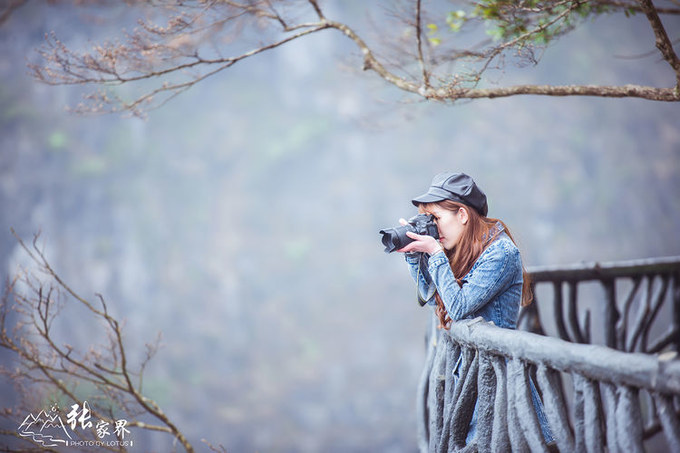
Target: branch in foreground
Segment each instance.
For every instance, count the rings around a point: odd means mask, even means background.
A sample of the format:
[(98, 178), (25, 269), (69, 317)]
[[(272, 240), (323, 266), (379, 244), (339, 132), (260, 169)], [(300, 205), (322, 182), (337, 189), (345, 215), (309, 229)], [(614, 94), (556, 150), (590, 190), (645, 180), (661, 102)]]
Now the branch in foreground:
[(421, 96), (427, 99), (443, 101), (453, 101), (463, 99), (495, 98), (522, 95), (567, 96), (592, 96), (610, 98), (618, 98), (631, 97), (657, 101), (675, 102), (680, 100), (680, 91), (679, 87), (671, 88), (662, 88), (634, 85), (615, 86), (575, 85), (560, 86), (550, 85), (519, 85), (507, 87), (489, 88), (465, 88), (456, 83), (440, 88), (430, 88), (399, 77), (386, 69), (377, 59), (366, 43), (349, 27), (344, 24), (328, 21), (329, 27), (337, 29), (350, 38), (359, 48), (364, 56), (364, 70), (374, 70), (385, 80), (401, 89)]
[[(527, 95), (558, 96), (591, 96), (609, 98), (631, 97), (657, 101), (680, 102), (680, 62), (658, 16), (659, 11), (673, 14), (680, 9), (658, 9), (648, 0), (640, 0), (636, 3), (603, 1), (585, 2), (566, 0), (547, 1), (530, 8), (506, 2), (477, 4), (473, 13), (460, 13), (454, 24), (457, 28), (489, 25), (497, 28), (498, 40), (490, 40), (485, 34), (482, 42), (464, 51), (452, 51), (429, 45), (427, 56), (423, 47), (423, 2), (415, 0), (405, 19), (407, 33), (399, 39), (402, 64), (394, 65), (347, 24), (329, 19), (316, 0), (295, 3), (271, 0), (242, 3), (226, 0), (206, 3), (187, 0), (178, 4), (169, 1), (168, 8), (172, 13), (165, 27), (140, 22), (141, 27), (128, 35), (126, 43), (107, 43), (85, 53), (74, 52), (52, 35), (40, 51), (45, 65), (31, 65), (34, 78), (49, 84), (75, 84), (100, 86), (104, 89), (86, 97), (87, 102), (78, 106), (75, 111), (87, 113), (126, 110), (136, 115), (157, 107), (198, 83), (246, 59), (327, 29), (336, 29), (352, 41), (361, 53), (364, 69), (373, 71), (385, 81), (401, 90), (432, 100), (447, 101)], [(541, 85), (522, 85), (492, 88), (482, 86), (482, 77), (489, 68), (503, 66), (505, 56), (538, 64), (533, 52), (575, 28), (578, 18), (614, 12), (625, 13), (639, 9), (644, 11), (657, 38), (657, 45), (664, 59), (676, 71), (678, 84), (671, 88), (631, 85), (616, 86), (574, 85), (559, 86)], [(144, 90), (127, 102), (108, 89), (113, 85), (134, 85), (161, 79), (160, 86)], [(258, 44), (244, 51), (243, 44), (251, 30), (256, 32)], [(234, 44), (225, 48), (239, 50), (232, 56), (223, 56), (219, 42)], [(436, 68), (454, 64), (451, 71), (437, 75)]]
[(673, 45), (662, 23), (657, 10), (654, 6), (651, 0), (639, 0), (642, 10), (645, 14), (655, 35), (655, 42), (656, 46), (666, 61), (673, 69), (676, 75), (676, 88), (680, 90), (680, 59), (674, 50)]
[(6, 22), (15, 10), (21, 6), (26, 3), (27, 0), (9, 0), (3, 7), (0, 11), (0, 25)]
[(445, 100), (470, 99), (507, 97), (518, 95), (567, 96), (591, 96), (607, 98), (638, 98), (656, 101), (676, 102), (680, 100), (680, 90), (676, 88), (657, 88), (635, 85), (613, 86), (579, 85), (556, 86), (550, 85), (517, 85), (513, 86), (485, 89), (480, 88), (467, 90), (463, 88), (442, 89), (430, 91), (425, 91), (424, 96), (432, 99)]
[[(75, 435), (82, 443), (75, 446), (92, 446), (91, 442), (102, 437), (101, 426), (116, 427), (117, 431), (131, 427), (168, 433), (188, 452), (194, 451), (188, 440), (157, 404), (142, 394), (142, 375), (145, 365), (155, 355), (159, 340), (147, 346), (146, 356), (137, 370), (132, 370), (129, 365), (120, 322), (110, 314), (104, 298), (98, 294), (96, 303), (83, 298), (64, 282), (49, 264), (35, 237), (32, 246), (28, 246), (13, 232), (19, 243), (36, 267), (35, 271), (25, 271), (8, 284), (0, 308), (0, 346), (14, 356), (18, 365), (15, 369), (0, 366), (0, 374), (16, 385), (20, 402), (19, 407), (5, 408), (4, 417), (31, 415), (49, 394), (52, 399), (76, 402), (80, 417), (76, 419), (76, 405), (72, 406), (71, 432), (67, 430), (57, 408), (52, 416), (43, 415), (60, 421), (65, 435), (72, 441)], [(106, 337), (107, 345), (85, 351), (61, 341), (58, 327), (63, 319), (61, 313), (67, 304), (74, 304), (84, 310), (90, 318), (86, 321), (101, 324)], [(23, 422), (14, 420), (19, 428), (14, 433), (5, 433), (21, 439), (26, 443), (41, 447), (47, 446), (45, 437), (28, 429), (27, 418)], [(84, 402), (79, 397), (83, 391), (91, 392), (94, 387), (98, 393)], [(113, 412), (122, 413), (125, 417), (123, 426)], [(101, 425), (93, 426), (93, 422), (86, 422), (89, 418), (100, 420)], [(153, 418), (160, 424), (152, 424), (141, 420)], [(115, 452), (124, 449), (124, 445), (116, 445)], [(41, 403), (34, 398), (43, 395)], [(76, 430), (78, 421), (82, 429)]]

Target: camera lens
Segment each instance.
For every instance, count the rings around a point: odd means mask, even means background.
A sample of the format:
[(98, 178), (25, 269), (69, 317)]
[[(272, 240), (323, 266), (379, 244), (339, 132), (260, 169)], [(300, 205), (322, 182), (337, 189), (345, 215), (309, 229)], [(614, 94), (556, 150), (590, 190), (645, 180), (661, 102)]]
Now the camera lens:
[(402, 248), (414, 240), (405, 235), (407, 231), (413, 231), (413, 227), (410, 225), (406, 225), (395, 228), (391, 228), (380, 230), (382, 237), (382, 242), (385, 247), (385, 252), (389, 253)]
[(395, 243), (394, 244), (394, 240), (396, 236), (389, 231), (381, 230), (380, 232), (382, 235), (382, 242), (385, 247), (385, 253), (389, 253), (397, 249), (398, 249)]

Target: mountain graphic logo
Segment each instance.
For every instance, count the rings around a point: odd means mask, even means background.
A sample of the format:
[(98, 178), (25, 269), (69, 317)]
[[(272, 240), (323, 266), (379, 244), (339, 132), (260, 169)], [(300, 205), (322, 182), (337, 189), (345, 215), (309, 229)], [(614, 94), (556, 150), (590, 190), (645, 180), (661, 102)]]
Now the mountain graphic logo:
[(45, 410), (41, 410), (36, 417), (31, 413), (28, 415), (17, 429), (19, 434), (24, 437), (31, 437), (33, 441), (38, 443), (45, 447), (53, 447), (66, 444), (71, 437), (58, 413), (53, 411), (49, 415)]

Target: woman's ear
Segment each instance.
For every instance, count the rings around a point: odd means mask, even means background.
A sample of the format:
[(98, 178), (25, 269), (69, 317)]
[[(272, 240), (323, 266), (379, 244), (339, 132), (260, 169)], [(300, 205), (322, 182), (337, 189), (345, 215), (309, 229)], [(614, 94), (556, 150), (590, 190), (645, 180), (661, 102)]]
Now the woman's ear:
[(465, 207), (461, 207), (460, 209), (459, 207), (458, 213), (459, 219), (462, 224), (465, 225), (468, 223), (469, 219), (469, 214), (466, 208)]

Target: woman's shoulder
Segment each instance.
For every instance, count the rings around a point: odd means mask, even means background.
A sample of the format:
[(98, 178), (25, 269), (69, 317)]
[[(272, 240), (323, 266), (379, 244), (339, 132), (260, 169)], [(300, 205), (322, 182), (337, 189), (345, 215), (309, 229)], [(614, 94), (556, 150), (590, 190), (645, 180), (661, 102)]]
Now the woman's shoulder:
[(502, 232), (490, 243), (482, 253), (473, 266), (473, 269), (484, 263), (496, 262), (503, 263), (518, 262), (521, 260), (519, 250), (515, 244), (505, 232)]
[(491, 242), (486, 249), (482, 254), (483, 255), (487, 253), (487, 252), (491, 255), (518, 255), (519, 251), (516, 245), (510, 238), (504, 230)]
[(477, 268), (493, 269), (494, 271), (498, 271), (510, 269), (521, 268), (521, 260), (519, 251), (512, 240), (503, 232), (489, 244), (477, 260), (471, 269), (470, 274), (474, 272)]

